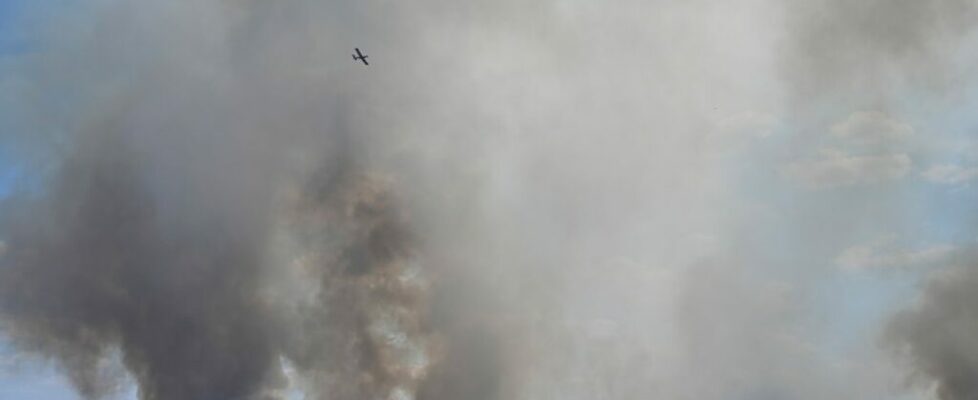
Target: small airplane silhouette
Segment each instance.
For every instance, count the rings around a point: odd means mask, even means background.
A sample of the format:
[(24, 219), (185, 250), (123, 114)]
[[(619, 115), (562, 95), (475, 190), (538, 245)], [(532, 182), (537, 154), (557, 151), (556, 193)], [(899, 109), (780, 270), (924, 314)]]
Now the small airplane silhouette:
[(356, 54), (353, 55), (353, 59), (356, 61), (357, 60), (361, 61), (366, 65), (370, 65), (367, 61), (368, 56), (362, 54), (359, 48), (355, 48)]

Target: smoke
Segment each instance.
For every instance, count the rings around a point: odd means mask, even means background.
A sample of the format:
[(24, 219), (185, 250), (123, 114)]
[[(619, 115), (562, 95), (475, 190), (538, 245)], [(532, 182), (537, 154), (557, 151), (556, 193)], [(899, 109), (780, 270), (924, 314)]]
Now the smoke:
[(276, 360), (261, 302), (253, 297), (261, 256), (261, 232), (246, 225), (254, 220), (211, 215), (216, 221), (161, 221), (161, 211), (140, 176), (144, 171), (112, 125), (92, 128), (101, 131), (69, 158), (42, 199), (32, 203), (28, 210), (20, 210), (6, 231), (7, 252), (2, 275), (5, 325), (10, 325), (15, 339), (60, 359), (82, 395), (95, 398), (104, 393), (95, 374), (98, 360), (116, 345), (122, 350), (123, 360), (147, 399), (188, 398), (240, 398), (255, 392), (269, 378), (270, 365)]
[(878, 107), (900, 95), (900, 89), (925, 87), (942, 91), (951, 90), (968, 76), (956, 68), (955, 52), (970, 32), (978, 15), (974, 2), (967, 0), (906, 1), (865, 1), (857, 2), (826, 0), (787, 5), (791, 33), (785, 43), (789, 55), (783, 63), (789, 85), (799, 100), (839, 101), (851, 96)]
[[(212, 2), (190, 11), (186, 4), (144, 8), (118, 4), (99, 6), (92, 15), (77, 16), (94, 29), (76, 38), (58, 37), (49, 46), (71, 46), (42, 57), (93, 63), (79, 80), (67, 76), (66, 64), (41, 62), (44, 68), (27, 73), (39, 89), (65, 93), (70, 85), (93, 86), (81, 88), (88, 101), (75, 103), (67, 133), (12, 138), (17, 145), (34, 145), (50, 163), (49, 172), (35, 171), (31, 178), (39, 190), (10, 200), (5, 207), (3, 237), (7, 247), (0, 272), (0, 307), (4, 329), (16, 346), (55, 359), (84, 398), (100, 398), (114, 394), (123, 378), (111, 363), (114, 353), (138, 386), (141, 399), (242, 399), (279, 398), (284, 390), (283, 358), (311, 375), (318, 356), (329, 357), (329, 368), (350, 362), (342, 369), (371, 377), (351, 398), (384, 397), (399, 390), (412, 397), (419, 378), (403, 352), (420, 352), (426, 357), (426, 349), (403, 348), (397, 337), (421, 329), (407, 289), (398, 289), (391, 264), (403, 253), (387, 222), (373, 222), (396, 205), (350, 204), (363, 226), (354, 221), (330, 234), (352, 236), (344, 257), (319, 257), (325, 271), (372, 269), (345, 286), (346, 278), (322, 273), (322, 301), (340, 300), (331, 306), (350, 315), (336, 320), (311, 312), (304, 324), (343, 324), (300, 337), (312, 345), (352, 340), (360, 353), (311, 354), (292, 340), (303, 326), (284, 325), (295, 321), (279, 319), (279, 311), (289, 305), (267, 294), (272, 266), (269, 241), (280, 215), (279, 197), (296, 176), (338, 174), (339, 156), (357, 158), (348, 145), (350, 132), (340, 119), (344, 110), (334, 108), (322, 124), (318, 108), (343, 95), (314, 96), (286, 78), (288, 70), (264, 60), (280, 43), (263, 44), (266, 20), (251, 20), (237, 11), (258, 11), (259, 6), (235, 6)], [(328, 165), (320, 172), (302, 171), (301, 150), (317, 153), (313, 162)], [(253, 37), (261, 57), (233, 47), (241, 36)], [(346, 185), (321, 190), (348, 190)], [(333, 198), (347, 193), (320, 193)]]
[[(63, 99), (72, 107), (43, 118), (59, 128), (48, 131), (24, 118), (31, 134), (9, 134), (3, 138), (23, 152), (33, 190), (20, 191), (3, 205), (3, 242), (5, 247), (0, 274), (0, 319), (4, 333), (18, 349), (53, 360), (84, 398), (96, 399), (116, 396), (131, 378), (141, 399), (277, 399), (299, 390), (312, 399), (490, 399), (499, 396), (499, 336), (482, 332), (492, 322), (479, 305), (463, 304), (480, 285), (438, 253), (427, 257), (426, 246), (398, 179), (424, 185), (415, 160), (404, 161), (403, 148), (437, 144), (437, 138), (414, 138), (418, 118), (405, 118), (428, 93), (392, 80), (419, 78), (392, 62), (403, 56), (402, 65), (418, 67), (409, 39), (421, 36), (424, 26), (403, 26), (412, 14), (402, 10), (398, 21), (367, 15), (369, 6), (296, 1), (277, 4), (216, 1), (192, 5), (188, 2), (146, 7), (106, 1), (78, 14), (68, 9), (66, 34), (51, 32), (40, 53), (24, 57), (14, 71), (26, 81), (23, 92), (41, 93), (39, 104), (76, 91), (83, 100)], [(360, 24), (390, 30), (355, 43), (373, 53), (371, 70), (347, 63), (349, 28)], [(432, 211), (424, 215), (429, 223), (446, 214)], [(377, 64), (389, 66), (366, 80)]]
[(433, 361), (433, 341), (427, 303), (430, 283), (405, 216), (399, 209), (388, 183), (378, 176), (340, 176), (325, 182), (318, 182), (301, 199), (288, 232), (297, 232), (293, 265), (299, 269), (298, 275), (318, 284), (312, 297), (298, 303), (287, 326), (298, 327), (285, 351), (298, 370), (309, 376), (306, 392), (325, 398), (348, 399), (377, 398), (412, 399)]
[[(863, 26), (886, 7), (880, 1), (859, 5), (833, 1), (789, 6), (770, 1), (616, 1), (613, 5), (567, 0), (533, 3), (479, 1), (449, 5), (442, 2), (182, 0), (153, 4), (105, 0), (40, 11), (31, 51), (0, 64), (3, 105), (2, 141), (25, 176), (0, 209), (0, 327), (17, 351), (51, 361), (86, 399), (110, 398), (134, 383), (142, 400), (201, 399), (330, 399), (444, 400), (646, 398), (746, 399), (781, 398), (826, 399), (882, 397), (874, 360), (839, 360), (819, 347), (822, 332), (812, 328), (819, 259), (832, 263), (849, 230), (824, 228), (863, 211), (843, 201), (795, 204), (776, 163), (809, 149), (782, 137), (796, 110), (784, 99), (857, 80), (862, 73), (848, 58), (870, 53), (870, 67), (941, 49), (929, 35), (964, 35), (967, 4), (946, 2), (930, 7), (902, 2), (877, 25)], [(357, 46), (370, 56), (370, 67), (352, 62), (348, 53)], [(859, 186), (875, 179), (854, 179), (844, 185), (816, 185), (815, 189)], [(885, 218), (898, 200), (868, 210)], [(838, 51), (823, 48), (837, 34), (846, 37)], [(866, 163), (852, 163), (845, 172), (863, 176)], [(884, 180), (889, 184), (913, 175), (903, 171)], [(884, 33), (897, 27), (908, 30), (894, 39)]]

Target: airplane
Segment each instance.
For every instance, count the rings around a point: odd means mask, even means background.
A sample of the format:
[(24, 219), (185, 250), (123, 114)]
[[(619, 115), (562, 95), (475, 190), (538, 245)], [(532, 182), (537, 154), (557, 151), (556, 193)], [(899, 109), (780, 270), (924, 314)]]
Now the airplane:
[(365, 65), (369, 65), (369, 64), (366, 59), (369, 57), (367, 55), (363, 55), (359, 49), (360, 48), (355, 48), (356, 54), (353, 55), (353, 58), (355, 61), (358, 60), (362, 61)]

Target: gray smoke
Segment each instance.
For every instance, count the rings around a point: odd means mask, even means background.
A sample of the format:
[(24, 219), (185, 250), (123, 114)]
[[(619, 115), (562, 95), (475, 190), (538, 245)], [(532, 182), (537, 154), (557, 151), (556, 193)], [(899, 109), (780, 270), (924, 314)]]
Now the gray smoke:
[[(460, 268), (426, 255), (395, 179), (411, 175), (384, 165), (391, 150), (378, 137), (411, 137), (406, 126), (384, 126), (392, 111), (367, 115), (368, 107), (412, 109), (398, 100), (371, 100), (382, 88), (385, 95), (406, 95), (387, 81), (395, 72), (381, 72), (372, 84), (355, 77), (371, 71), (347, 62), (348, 41), (338, 39), (350, 25), (373, 24), (360, 3), (317, 5), (302, 0), (272, 4), (216, 1), (143, 7), (119, 3), (97, 6), (74, 22), (88, 25), (75, 35), (54, 35), (39, 58), (27, 57), (19, 73), (40, 91), (58, 96), (77, 91), (88, 97), (61, 115), (66, 129), (3, 137), (28, 153), (32, 190), (19, 192), (4, 203), (2, 238), (6, 250), (0, 263), (0, 328), (18, 349), (54, 360), (85, 399), (109, 398), (119, 391), (127, 371), (144, 400), (195, 399), (279, 399), (291, 389), (322, 399), (491, 399), (497, 395), (498, 350), (473, 322), (492, 318), (460, 317), (482, 307), (469, 305), (445, 312), (460, 294), (439, 289), (458, 282), (446, 271), (437, 283), (428, 277), (431, 263), (448, 272)], [(394, 46), (406, 28), (385, 19), (390, 59), (411, 50)], [(368, 38), (363, 47), (381, 54), (385, 46)], [(473, 281), (450, 289), (481, 286)]]
[[(842, 93), (880, 64), (915, 71), (914, 60), (943, 52), (941, 38), (963, 36), (972, 15), (968, 2), (823, 2), (787, 5), (771, 0), (709, 1), (619, 0), (609, 3), (570, 0), (445, 2), (198, 0), (155, 2), (106, 1), (42, 11), (30, 53), (0, 62), (0, 101), (2, 143), (17, 150), (26, 181), (0, 208), (0, 327), (18, 351), (52, 361), (87, 399), (110, 397), (130, 378), (144, 400), (282, 399), (299, 390), (310, 398), (347, 400), (644, 399), (867, 398), (882, 392), (871, 374), (822, 354), (809, 314), (822, 274), (815, 265), (849, 237), (841, 227), (866, 210), (848, 204), (873, 204), (873, 210), (898, 209), (900, 202), (833, 201), (789, 191), (775, 172), (783, 158), (808, 151), (809, 140), (783, 139), (780, 123), (813, 110), (784, 108), (810, 93)], [(349, 59), (353, 46), (367, 51), (369, 68)]]

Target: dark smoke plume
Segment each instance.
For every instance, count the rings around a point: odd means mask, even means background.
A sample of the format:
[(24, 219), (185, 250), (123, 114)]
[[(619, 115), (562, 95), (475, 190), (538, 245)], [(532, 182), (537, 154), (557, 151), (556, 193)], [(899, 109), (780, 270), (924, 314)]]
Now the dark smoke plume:
[(138, 382), (143, 400), (169, 399), (248, 398), (277, 377), (272, 368), (278, 361), (263, 302), (255, 296), (262, 257), (262, 231), (243, 225), (253, 221), (219, 213), (180, 221), (161, 219), (160, 205), (147, 185), (144, 167), (116, 125), (100, 126), (64, 164), (45, 194), (10, 216), (4, 234), (8, 249), (0, 269), (0, 298), (5, 326), (20, 344), (58, 358), (81, 393), (92, 399), (106, 393), (94, 374), (98, 360), (114, 348), (120, 349), (124, 364)]
[(99, 373), (101, 363), (117, 348), (124, 364), (137, 382), (142, 400), (277, 398), (283, 383), (281, 360), (288, 360), (307, 384), (307, 394), (332, 399), (412, 399), (433, 361), (426, 313), (428, 284), (417, 256), (415, 240), (384, 179), (352, 172), (341, 162), (317, 171), (294, 203), (283, 224), (294, 243), (299, 276), (316, 281), (309, 301), (287, 301), (269, 295), (265, 249), (270, 230), (254, 227), (255, 216), (235, 215), (230, 206), (188, 219), (162, 220), (159, 201), (147, 185), (146, 170), (117, 127), (101, 126), (65, 162), (46, 194), (12, 208), (4, 233), (7, 249), (0, 272), (0, 298), (4, 327), (21, 346), (58, 359), (81, 394), (90, 399), (112, 394), (111, 376)]
[(972, 265), (943, 272), (926, 286), (918, 303), (914, 308), (899, 313), (890, 324), (887, 340), (907, 359), (919, 379), (924, 382), (936, 382), (938, 397), (942, 400), (969, 400), (978, 398), (978, 306), (978, 270)]
[(289, 230), (294, 233), (299, 250), (296, 262), (301, 275), (320, 283), (311, 301), (299, 305), (294, 316), (298, 330), (292, 333), (293, 341), (288, 343), (287, 354), (299, 370), (305, 372), (310, 378), (308, 391), (330, 399), (412, 399), (433, 361), (427, 311), (427, 293), (429, 286), (417, 249), (416, 240), (385, 179), (374, 175), (346, 175), (340, 170), (321, 173), (301, 197)]

